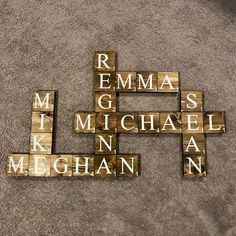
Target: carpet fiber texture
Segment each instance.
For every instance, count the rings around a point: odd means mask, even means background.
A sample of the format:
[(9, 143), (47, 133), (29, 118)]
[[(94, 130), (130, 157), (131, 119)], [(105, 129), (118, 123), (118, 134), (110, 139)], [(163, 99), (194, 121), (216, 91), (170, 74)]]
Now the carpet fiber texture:
[[(165, 1), (155, 0), (82, 1), (62, 0), (0, 0), (0, 6), (0, 158), (0, 235), (152, 235), (210, 235), (214, 236), (223, 235), (232, 236), (236, 234), (236, 147), (235, 143), (236, 127), (236, 75), (236, 49), (235, 1), (206, 0), (169, 0)], [(109, 50), (118, 52), (118, 70), (143, 71), (181, 71), (181, 90), (204, 90), (205, 110), (226, 111), (226, 133), (222, 135), (208, 135), (207, 142), (208, 176), (200, 180), (186, 179), (181, 178), (181, 135), (120, 135), (119, 148), (122, 153), (141, 153), (141, 177), (124, 180), (119, 179), (29, 178), (16, 179), (6, 176), (5, 171), (7, 155), (13, 152), (28, 153), (31, 121), (31, 108), (33, 91), (40, 89), (58, 90), (59, 98), (58, 105), (55, 149), (57, 153), (93, 153), (93, 137), (89, 135), (79, 135), (73, 132), (72, 125), (73, 111), (94, 111), (93, 76), (93, 60), (94, 52), (100, 50)], [(120, 110), (141, 111), (164, 111), (179, 110), (178, 95), (140, 94), (121, 94), (119, 98)]]

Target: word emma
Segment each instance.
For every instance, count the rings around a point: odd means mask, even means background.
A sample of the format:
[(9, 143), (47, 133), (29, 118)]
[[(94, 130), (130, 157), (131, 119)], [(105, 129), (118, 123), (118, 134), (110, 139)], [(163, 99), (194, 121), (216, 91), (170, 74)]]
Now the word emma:
[[(118, 133), (167, 134), (182, 134), (183, 168), (183, 176), (197, 177), (206, 176), (206, 161), (205, 138), (208, 133), (225, 133), (225, 116), (224, 112), (203, 112), (203, 91), (180, 91), (179, 86), (179, 72), (146, 72), (116, 71), (116, 56), (115, 52), (96, 52), (94, 60), (94, 81), (95, 111), (74, 112), (74, 131), (78, 133), (90, 133), (94, 134), (95, 143), (94, 148), (94, 154), (54, 154), (53, 145), (53, 136), (55, 112), (55, 107), (54, 103), (56, 95), (55, 91), (36, 91), (33, 96), (33, 103), (32, 122), (29, 154), (13, 154), (8, 156), (7, 171), (7, 175), (12, 176), (100, 176), (104, 177), (111, 176), (121, 176), (132, 177), (140, 175), (140, 160), (139, 155), (130, 153), (122, 154), (117, 152), (118, 140)], [(117, 106), (117, 97), (119, 92), (134, 92), (175, 93), (180, 94), (180, 110), (167, 112), (161, 111), (146, 112), (140, 111), (135, 112), (123, 111), (118, 111)]]

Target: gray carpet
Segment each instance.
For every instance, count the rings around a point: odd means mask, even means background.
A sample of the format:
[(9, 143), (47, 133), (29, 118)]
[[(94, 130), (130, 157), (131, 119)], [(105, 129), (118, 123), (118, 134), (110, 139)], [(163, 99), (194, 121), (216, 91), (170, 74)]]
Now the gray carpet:
[[(0, 127), (0, 235), (173, 235), (225, 235), (230, 236), (236, 234), (236, 205), (235, 188), (236, 178), (235, 163), (236, 107), (235, 50), (236, 46), (235, 1), (205, 0), (141, 1), (83, 1), (61, 0), (48, 1), (38, 0), (0, 0), (0, 7)], [(141, 153), (142, 176), (128, 180), (112, 179), (49, 179), (13, 178), (5, 176), (6, 158), (10, 152), (29, 152), (29, 138), (31, 122), (32, 91), (39, 89), (57, 89), (59, 94), (56, 140), (56, 153), (93, 153), (93, 137), (88, 135), (79, 135), (73, 132), (72, 125), (73, 111), (93, 111), (93, 55), (96, 50), (110, 50), (118, 52), (118, 70), (146, 71), (181, 71), (181, 90), (203, 90), (205, 97), (205, 110), (226, 111), (226, 121), (227, 133), (222, 135), (207, 135), (208, 176), (202, 180), (181, 179), (181, 135), (120, 135), (119, 148), (122, 153)], [(179, 109), (177, 95), (120, 94), (120, 110), (143, 111), (166, 111)]]

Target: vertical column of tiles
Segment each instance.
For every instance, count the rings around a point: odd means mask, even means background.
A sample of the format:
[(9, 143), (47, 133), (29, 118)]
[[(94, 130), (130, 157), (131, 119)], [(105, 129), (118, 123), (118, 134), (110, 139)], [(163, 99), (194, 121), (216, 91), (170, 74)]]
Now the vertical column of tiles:
[[(94, 81), (95, 103), (95, 155), (94, 159), (95, 171), (95, 176), (115, 176), (116, 172), (116, 160), (115, 155), (117, 151), (117, 125), (116, 86), (116, 56), (115, 52), (96, 52), (94, 62)], [(108, 167), (112, 164), (112, 170)], [(99, 171), (103, 170), (102, 173)]]
[(206, 176), (206, 161), (205, 140), (203, 118), (203, 91), (181, 91), (181, 101), (182, 123), (182, 142), (183, 164), (183, 172), (184, 176), (195, 177)]
[(54, 108), (55, 96), (55, 91), (45, 91), (41, 90), (43, 91), (38, 91), (34, 92), (33, 97), (32, 120), (31, 130), (30, 145), (29, 176), (50, 176), (50, 157), (48, 154), (52, 154), (53, 144), (52, 136), (53, 132)]

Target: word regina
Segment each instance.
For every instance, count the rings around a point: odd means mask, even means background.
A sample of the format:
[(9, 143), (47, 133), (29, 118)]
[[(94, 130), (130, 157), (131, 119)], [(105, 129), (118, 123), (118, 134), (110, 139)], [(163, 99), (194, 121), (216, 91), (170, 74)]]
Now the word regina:
[(118, 139), (117, 135), (120, 133), (153, 134), (182, 134), (183, 174), (186, 177), (199, 177), (206, 176), (206, 159), (205, 140), (206, 134), (225, 132), (225, 112), (203, 112), (203, 91), (180, 91), (181, 107), (179, 111), (166, 112), (162, 111), (150, 112), (128, 112), (130, 111), (121, 112), (117, 111), (117, 95), (119, 92), (172, 93), (179, 93), (179, 72), (144, 72), (116, 71), (116, 56), (115, 52), (96, 52), (94, 60), (94, 76), (95, 112), (75, 112), (73, 117), (74, 121), (74, 131), (78, 133), (90, 133), (94, 134), (95, 142), (95, 150), (94, 154), (54, 154), (53, 147), (53, 137), (55, 113), (55, 105), (56, 95), (55, 91), (36, 91), (33, 95), (32, 121), (30, 141), (30, 154), (12, 154), (8, 156), (7, 167), (7, 176), (95, 176), (102, 177), (117, 176), (133, 177), (140, 175), (140, 159), (138, 154), (125, 154), (117, 153)]

